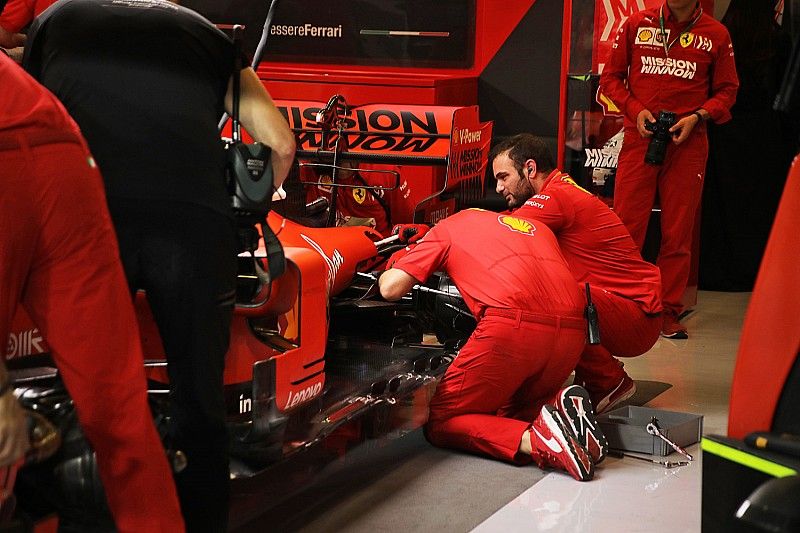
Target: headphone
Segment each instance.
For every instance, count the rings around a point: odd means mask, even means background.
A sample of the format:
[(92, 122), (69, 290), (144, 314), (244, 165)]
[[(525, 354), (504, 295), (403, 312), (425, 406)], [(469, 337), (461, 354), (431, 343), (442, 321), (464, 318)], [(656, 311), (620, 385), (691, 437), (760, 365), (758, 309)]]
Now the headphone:
[(533, 172), (533, 167), (531, 166), (529, 166), (527, 167), (528, 171), (528, 177), (530, 178), (531, 173)]

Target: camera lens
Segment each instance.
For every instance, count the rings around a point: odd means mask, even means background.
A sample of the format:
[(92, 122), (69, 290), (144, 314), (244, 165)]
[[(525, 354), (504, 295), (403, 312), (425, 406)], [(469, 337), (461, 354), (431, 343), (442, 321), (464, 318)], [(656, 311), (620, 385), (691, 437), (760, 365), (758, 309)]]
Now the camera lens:
[(664, 161), (668, 144), (671, 139), (671, 134), (669, 130), (676, 122), (676, 115), (672, 112), (662, 110), (659, 113), (656, 122), (647, 124), (647, 129), (653, 132), (652, 136), (645, 155), (645, 163), (653, 165), (662, 165)]

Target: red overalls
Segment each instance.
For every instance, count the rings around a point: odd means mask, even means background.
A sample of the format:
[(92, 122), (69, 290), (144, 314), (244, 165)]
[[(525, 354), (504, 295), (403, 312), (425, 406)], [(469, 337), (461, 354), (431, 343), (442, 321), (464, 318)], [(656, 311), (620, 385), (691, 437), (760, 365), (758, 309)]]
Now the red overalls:
[(585, 322), (582, 317), (585, 301), (565, 263), (552, 232), (543, 225), (507, 215), (477, 210), (467, 210), (452, 216), (439, 223), (404, 257), (393, 265), (421, 281), (437, 270), (444, 270), (451, 276), (472, 313), (480, 322), (442, 379), (431, 402), (426, 433), (432, 444), (482, 453), (499, 459), (521, 463), (530, 462), (531, 456), (516, 456), (521, 438), (545, 402), (553, 397), (574, 368), (585, 342)]
[[(643, 109), (648, 109), (656, 118), (660, 110), (672, 111), (680, 119), (703, 107), (717, 124), (729, 120), (738, 85), (730, 37), (724, 26), (698, 8), (687, 23), (677, 23), (666, 5), (659, 8), (642, 11), (631, 16), (619, 30), (601, 77), (601, 89), (624, 113), (625, 134), (616, 176), (614, 208), (641, 249), (657, 191), (660, 199), (662, 240), (657, 264), (661, 270), (663, 303), (666, 311), (676, 315), (682, 311), (681, 299), (689, 277), (692, 235), (697, 207), (700, 201), (708, 150), (705, 124), (699, 122), (685, 141), (679, 145), (669, 142), (663, 166), (645, 164), (644, 157), (650, 139), (641, 137), (636, 129), (636, 118)], [(668, 44), (673, 43), (666, 54), (661, 33), (661, 12)]]
[(41, 87), (8, 58), (0, 54), (0, 186), (0, 339), (4, 344), (17, 306), (20, 301), (45, 337), (64, 382), (73, 399), (82, 428), (96, 452), (100, 474), (118, 530), (128, 532), (183, 532), (183, 523), (171, 473), (148, 406), (142, 352), (131, 299), (119, 259), (116, 239), (106, 205), (103, 181), (74, 123), (54, 96)]
[(57, 0), (9, 0), (0, 15), (0, 27), (11, 33), (17, 33), (27, 26), (31, 21), (48, 7), (53, 4)]
[(636, 245), (620, 220), (604, 203), (577, 185), (567, 174), (554, 170), (546, 179), (540, 191), (512, 214), (537, 220), (545, 224), (556, 234), (561, 250), (572, 273), (583, 291), (586, 282), (590, 284), (592, 300), (598, 311), (601, 345), (587, 345), (576, 368), (576, 382), (583, 382), (591, 390), (609, 390), (618, 384), (625, 374), (614, 358), (639, 356), (649, 350), (657, 340), (661, 326), (660, 276), (658, 268), (643, 260)]

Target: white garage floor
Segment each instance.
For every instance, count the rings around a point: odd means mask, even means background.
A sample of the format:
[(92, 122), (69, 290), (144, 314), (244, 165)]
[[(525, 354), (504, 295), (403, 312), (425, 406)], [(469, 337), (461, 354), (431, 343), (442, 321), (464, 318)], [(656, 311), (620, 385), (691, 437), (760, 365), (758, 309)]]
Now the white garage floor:
[[(702, 454), (696, 444), (687, 450), (696, 458), (689, 466), (670, 469), (630, 459), (609, 459), (599, 467), (595, 479), (589, 483), (577, 484), (564, 475), (550, 474), (474, 529), (478, 533), (525, 531), (572, 532), (700, 532)], [(690, 340), (660, 339), (651, 351), (643, 357), (626, 360), (626, 369), (634, 379), (664, 381), (673, 384), (671, 388), (648, 403), (649, 408), (704, 414), (704, 434), (725, 434), (727, 426), (728, 400), (740, 330), (749, 293), (700, 292), (696, 309), (684, 321), (690, 332)], [(675, 462), (682, 457), (674, 452), (668, 459)]]

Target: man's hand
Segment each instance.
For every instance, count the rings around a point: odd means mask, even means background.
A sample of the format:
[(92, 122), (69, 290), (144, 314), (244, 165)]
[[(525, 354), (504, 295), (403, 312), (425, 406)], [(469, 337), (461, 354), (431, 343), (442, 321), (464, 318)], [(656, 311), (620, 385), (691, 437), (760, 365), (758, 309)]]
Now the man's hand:
[(22, 409), (12, 392), (8, 391), (0, 397), (0, 468), (14, 463), (24, 455), (29, 447), (28, 431), (26, 418)]
[(669, 130), (673, 135), (673, 141), (675, 144), (679, 144), (686, 140), (695, 126), (700, 120), (696, 114), (690, 114), (676, 122)]
[(405, 244), (411, 244), (415, 243), (424, 237), (424, 236), (430, 229), (429, 225), (421, 224), (396, 224), (392, 230), (392, 235), (398, 235), (398, 242)]
[(638, 114), (636, 122), (637, 122), (637, 129), (640, 134), (643, 138), (647, 138), (652, 136), (653, 134), (651, 131), (647, 130), (645, 126), (646, 122), (653, 123), (657, 122), (655, 118), (649, 110), (645, 109)]
[(26, 35), (19, 33), (11, 33), (0, 26), (0, 47), (9, 49), (19, 47), (24, 47), (26, 40)]

